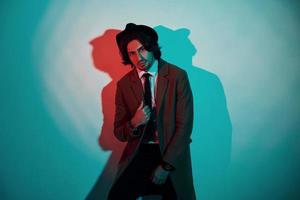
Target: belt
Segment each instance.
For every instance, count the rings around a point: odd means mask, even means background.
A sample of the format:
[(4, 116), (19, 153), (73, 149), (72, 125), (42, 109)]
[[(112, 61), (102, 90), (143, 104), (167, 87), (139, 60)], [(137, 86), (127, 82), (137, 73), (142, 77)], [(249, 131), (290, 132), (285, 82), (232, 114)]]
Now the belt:
[(142, 142), (142, 144), (159, 144), (159, 141), (144, 141), (146, 142)]

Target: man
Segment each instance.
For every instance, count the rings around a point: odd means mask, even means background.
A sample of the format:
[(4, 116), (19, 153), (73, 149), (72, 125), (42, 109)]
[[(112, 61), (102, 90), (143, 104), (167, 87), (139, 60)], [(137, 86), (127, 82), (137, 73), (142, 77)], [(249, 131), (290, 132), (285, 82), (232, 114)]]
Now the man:
[(190, 149), (189, 145), (191, 142), (190, 136), (192, 131), (193, 119), (193, 98), (187, 75), (185, 71), (167, 62), (160, 58), (161, 52), (158, 43), (158, 36), (154, 29), (144, 25), (137, 25), (129, 22), (124, 30), (117, 35), (116, 39), (124, 64), (129, 64), (133, 67), (131, 71), (118, 81), (115, 101), (116, 107), (114, 126), (114, 134), (119, 140), (127, 143), (119, 162), (119, 167), (116, 179), (110, 191), (108, 199), (123, 199), (127, 200), (135, 199), (140, 196), (155, 195), (160, 195), (164, 199), (192, 200), (196, 199), (194, 190), (191, 165)]

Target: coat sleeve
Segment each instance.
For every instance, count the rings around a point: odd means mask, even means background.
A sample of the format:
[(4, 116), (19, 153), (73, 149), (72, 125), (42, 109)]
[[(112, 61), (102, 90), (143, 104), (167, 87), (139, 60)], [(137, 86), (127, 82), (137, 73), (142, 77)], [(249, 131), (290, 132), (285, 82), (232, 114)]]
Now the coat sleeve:
[(173, 136), (169, 142), (165, 151), (163, 155), (163, 161), (170, 164), (176, 168), (176, 162), (178, 162), (180, 157), (184, 152), (190, 143), (191, 142), (190, 137), (192, 132), (193, 124), (193, 97), (190, 85), (187, 74), (184, 70), (183, 73), (180, 73), (177, 80), (176, 88), (177, 96), (176, 103), (175, 132)]
[(128, 107), (124, 98), (124, 95), (122, 91), (122, 87), (118, 81), (115, 99), (115, 108), (114, 129), (114, 134), (118, 140), (122, 141), (123, 142), (128, 141), (132, 139), (140, 137), (140, 133), (139, 129), (132, 127), (130, 121), (134, 114), (130, 113)]

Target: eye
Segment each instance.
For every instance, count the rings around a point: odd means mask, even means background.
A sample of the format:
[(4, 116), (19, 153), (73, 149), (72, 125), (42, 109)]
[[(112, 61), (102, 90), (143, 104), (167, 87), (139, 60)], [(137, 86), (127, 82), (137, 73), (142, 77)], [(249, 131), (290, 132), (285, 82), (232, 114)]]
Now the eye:
[(140, 51), (145, 51), (145, 47), (144, 49), (143, 45), (140, 49)]

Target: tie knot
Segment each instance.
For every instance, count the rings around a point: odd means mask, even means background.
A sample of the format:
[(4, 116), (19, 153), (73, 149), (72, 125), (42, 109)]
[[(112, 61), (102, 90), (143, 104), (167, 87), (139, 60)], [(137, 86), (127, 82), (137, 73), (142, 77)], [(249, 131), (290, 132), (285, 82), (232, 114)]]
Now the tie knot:
[(151, 74), (146, 72), (147, 73), (145, 73), (141, 76), (147, 79), (150, 79), (148, 78), (152, 75)]

